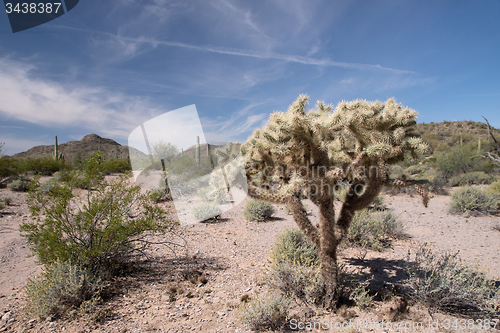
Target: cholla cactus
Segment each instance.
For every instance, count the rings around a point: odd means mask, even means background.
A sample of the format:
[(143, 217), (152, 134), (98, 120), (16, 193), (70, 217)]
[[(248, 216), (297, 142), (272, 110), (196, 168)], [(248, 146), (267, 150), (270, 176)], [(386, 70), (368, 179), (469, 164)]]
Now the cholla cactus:
[[(334, 308), (338, 299), (337, 286), (338, 271), (336, 249), (346, 234), (355, 211), (365, 208), (377, 197), (383, 185), (390, 183), (387, 166), (403, 160), (405, 152), (414, 154), (426, 152), (428, 146), (413, 132), (417, 112), (409, 108), (404, 108), (392, 98), (383, 103), (360, 100), (339, 103), (332, 113), (332, 106), (318, 101), (314, 110), (306, 111), (308, 97), (302, 94), (289, 108), (288, 112), (275, 112), (270, 115), (269, 121), (261, 130), (257, 130), (251, 135), (242, 149), (246, 163), (249, 194), (254, 197), (277, 203), (287, 203), (299, 227), (318, 248), (325, 290), (324, 307)], [(319, 208), (319, 224), (313, 225), (307, 215), (300, 199), (305, 195)], [(335, 191), (346, 182), (350, 185), (348, 194), (340, 210), (339, 216), (335, 219), (334, 198)], [(409, 181), (403, 179), (395, 181), (395, 185), (401, 186), (411, 185)], [(421, 191), (426, 205), (427, 194)]]

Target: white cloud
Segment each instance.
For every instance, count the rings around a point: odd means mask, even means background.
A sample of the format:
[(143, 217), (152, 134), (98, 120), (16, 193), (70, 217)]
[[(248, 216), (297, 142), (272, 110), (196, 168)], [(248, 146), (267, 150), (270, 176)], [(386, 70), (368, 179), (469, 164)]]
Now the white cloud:
[(144, 121), (161, 112), (144, 98), (126, 96), (122, 94), (110, 91), (103, 87), (76, 85), (65, 85), (52, 81), (34, 77), (32, 73), (37, 67), (25, 63), (4, 58), (0, 58), (0, 113), (8, 118), (45, 126), (70, 126), (84, 128), (113, 137), (126, 137), (131, 130)]

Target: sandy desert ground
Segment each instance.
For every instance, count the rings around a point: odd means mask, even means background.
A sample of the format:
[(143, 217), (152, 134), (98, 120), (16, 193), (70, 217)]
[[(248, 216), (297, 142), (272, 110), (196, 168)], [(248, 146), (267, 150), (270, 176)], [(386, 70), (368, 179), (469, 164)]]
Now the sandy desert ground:
[[(24, 194), (1, 189), (0, 197), (10, 196), (14, 201), (1, 215), (0, 223), (0, 332), (169, 332), (251, 332), (237, 317), (241, 295), (247, 294), (252, 298), (266, 293), (265, 277), (269, 262), (268, 257), (277, 233), (285, 229), (295, 227), (292, 217), (285, 213), (284, 207), (278, 205), (274, 220), (265, 223), (249, 222), (243, 218), (243, 209), (247, 199), (235, 208), (223, 214), (221, 219), (215, 223), (198, 223), (181, 229), (188, 246), (188, 257), (180, 253), (175, 256), (164, 248), (155, 249), (156, 261), (149, 263), (138, 264), (127, 275), (116, 279), (107, 319), (99, 323), (89, 323), (82, 319), (43, 321), (25, 316), (22, 308), (25, 303), (23, 289), (28, 279), (41, 271), (41, 267), (37, 265), (18, 229), (20, 222), (30, 218)], [(349, 268), (360, 268), (377, 282), (397, 282), (404, 277), (403, 264), (409, 249), (413, 251), (424, 243), (430, 244), (435, 251), (460, 251), (460, 256), (497, 280), (500, 275), (500, 232), (493, 228), (500, 223), (500, 218), (494, 216), (468, 217), (448, 214), (449, 196), (434, 196), (426, 209), (417, 197), (401, 194), (392, 196), (385, 194), (384, 201), (403, 223), (408, 238), (394, 241), (392, 247), (382, 252), (343, 249), (340, 256)], [(369, 309), (350, 308), (343, 316), (297, 305), (292, 312), (298, 318), (311, 321), (329, 320), (344, 322), (350, 319), (374, 323), (390, 320), (391, 307), (396, 306), (394, 302), (377, 303)], [(410, 307), (406, 322), (421, 321), (425, 325), (436, 320), (455, 319), (447, 315), (430, 312), (418, 306)], [(474, 332), (478, 330), (433, 329), (424, 325), (424, 329), (391, 330), (391, 332)], [(390, 332), (386, 329), (364, 326), (329, 331), (348, 332)], [(193, 269), (207, 278), (206, 284), (193, 281)], [(318, 215), (310, 202), (307, 207), (313, 219)]]

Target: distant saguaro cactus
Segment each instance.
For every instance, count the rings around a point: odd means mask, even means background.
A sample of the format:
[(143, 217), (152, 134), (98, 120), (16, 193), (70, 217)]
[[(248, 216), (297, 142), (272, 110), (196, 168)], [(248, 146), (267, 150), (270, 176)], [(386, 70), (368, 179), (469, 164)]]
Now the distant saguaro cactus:
[(196, 137), (195, 155), (196, 162), (199, 167), (200, 164), (200, 143), (199, 136)]
[[(337, 247), (345, 236), (355, 212), (368, 206), (377, 196), (384, 185), (417, 185), (405, 179), (390, 181), (388, 177), (388, 165), (404, 160), (405, 151), (414, 155), (425, 152), (428, 147), (413, 130), (417, 112), (409, 108), (404, 108), (392, 98), (383, 103), (377, 101), (372, 103), (362, 100), (340, 103), (332, 113), (332, 106), (317, 101), (316, 109), (306, 111), (308, 97), (302, 94), (289, 108), (287, 112), (275, 112), (270, 115), (268, 123), (260, 130), (256, 130), (248, 139), (242, 149), (246, 163), (247, 177), (249, 194), (256, 198), (276, 203), (287, 203), (298, 226), (318, 248), (324, 287), (323, 306), (331, 309), (336, 307), (338, 296), (338, 280)], [(334, 195), (340, 184), (349, 184), (348, 194), (336, 220), (334, 206)], [(314, 225), (307, 215), (301, 200), (305, 194), (319, 209), (319, 224)], [(418, 187), (426, 205), (428, 199), (425, 191)]]
[(57, 134), (55, 137), (54, 154), (54, 159), (58, 160), (62, 160), (64, 159), (63, 154), (58, 152), (58, 143)]

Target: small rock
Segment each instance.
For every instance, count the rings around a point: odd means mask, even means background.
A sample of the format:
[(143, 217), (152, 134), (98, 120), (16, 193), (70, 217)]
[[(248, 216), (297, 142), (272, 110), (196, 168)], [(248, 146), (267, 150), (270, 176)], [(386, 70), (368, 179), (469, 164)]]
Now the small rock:
[(3, 322), (7, 322), (10, 318), (11, 314), (11, 312), (8, 312), (4, 314), (1, 319)]

